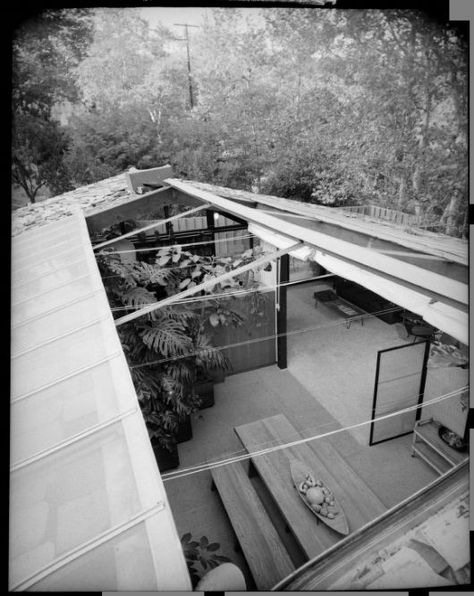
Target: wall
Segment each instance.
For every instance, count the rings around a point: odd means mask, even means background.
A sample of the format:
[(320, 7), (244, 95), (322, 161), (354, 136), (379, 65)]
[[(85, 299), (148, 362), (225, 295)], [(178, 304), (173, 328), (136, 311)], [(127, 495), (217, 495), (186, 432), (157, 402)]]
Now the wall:
[[(437, 397), (441, 396), (468, 385), (469, 379), (469, 370), (457, 367), (445, 367), (441, 368), (428, 368), (424, 400), (426, 402)], [(468, 408), (463, 409), (459, 394), (433, 405), (422, 407), (421, 419), (433, 418), (463, 438), (467, 422)]]
[[(259, 295), (264, 297), (264, 304), (261, 310), (262, 316), (252, 315), (249, 311), (249, 303), (240, 299), (233, 301), (232, 308), (246, 319), (241, 326), (220, 326), (216, 328), (209, 326), (208, 330), (212, 336), (212, 344), (217, 347), (238, 344), (237, 346), (222, 350), (231, 363), (232, 367), (230, 374), (246, 371), (276, 363), (275, 337), (275, 301), (273, 292), (266, 292)], [(269, 337), (270, 338), (259, 342), (259, 338)]]

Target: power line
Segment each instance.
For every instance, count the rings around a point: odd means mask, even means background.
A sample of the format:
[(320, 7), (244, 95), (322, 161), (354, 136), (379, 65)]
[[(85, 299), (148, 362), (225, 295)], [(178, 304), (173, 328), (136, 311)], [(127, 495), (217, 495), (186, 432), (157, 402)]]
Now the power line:
[[(173, 305), (186, 304), (208, 300), (240, 296), (250, 293), (265, 293), (274, 292), (277, 288), (305, 283), (331, 277), (334, 277), (335, 274), (325, 274), (318, 276), (302, 280), (278, 283), (273, 286), (261, 286), (257, 288), (243, 289), (233, 292), (213, 293), (189, 298), (174, 302)], [(111, 307), (111, 311), (133, 310), (141, 308), (141, 306), (128, 306), (124, 305), (119, 307)], [(160, 269), (160, 271), (167, 270), (186, 269), (195, 266), (195, 264), (183, 267), (173, 267)], [(102, 279), (107, 279), (119, 277), (123, 277), (120, 275), (103, 277)]]
[[(188, 243), (177, 243), (172, 245), (149, 248), (132, 249), (124, 250), (118, 250), (112, 249), (113, 252), (99, 252), (95, 255), (108, 256), (118, 254), (136, 253), (145, 252), (150, 252), (176, 248), (179, 247), (188, 247), (192, 246), (214, 244), (220, 242), (230, 242), (245, 239), (256, 238), (256, 236), (252, 234), (237, 236), (230, 238), (217, 239), (209, 241), (204, 241)], [(218, 232), (218, 228), (216, 228), (214, 233), (227, 233), (225, 232)]]
[[(286, 337), (308, 332), (315, 331), (321, 329), (335, 328), (346, 324), (346, 320), (341, 321), (336, 321), (323, 325), (318, 325), (301, 329), (268, 335), (268, 336), (251, 339), (222, 346), (212, 346), (216, 349), (223, 350), (242, 346), (244, 345), (253, 344), (281, 337)], [(199, 351), (191, 352), (185, 354), (157, 360), (128, 367), (131, 369), (143, 368), (149, 366), (166, 363), (199, 355)], [(373, 313), (367, 313), (367, 315), (358, 315), (358, 317), (362, 318), (374, 317), (380, 314), (387, 314), (391, 312), (396, 312), (396, 310), (403, 310), (400, 308), (393, 308), (375, 312)]]

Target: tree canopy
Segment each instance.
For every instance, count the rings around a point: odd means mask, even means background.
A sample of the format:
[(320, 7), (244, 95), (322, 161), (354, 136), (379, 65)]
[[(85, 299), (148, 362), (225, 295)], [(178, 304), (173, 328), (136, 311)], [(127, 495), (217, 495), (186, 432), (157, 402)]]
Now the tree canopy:
[[(467, 232), (467, 41), (462, 29), (420, 10), (330, 10), (291, 8), (239, 9), (208, 9), (208, 19), (188, 32), (189, 64), (182, 32), (152, 25), (142, 17), (139, 9), (104, 9), (47, 12), (21, 29), (14, 42), (14, 110), (19, 121), (16, 136), (16, 179), (44, 181), (54, 189), (61, 185), (78, 186), (122, 171), (131, 166), (145, 168), (170, 162), (181, 177), (335, 206), (373, 203), (419, 215), (426, 226), (458, 236)], [(71, 108), (59, 124), (53, 108), (68, 102)], [(189, 96), (189, 80), (192, 84), (193, 106)], [(42, 127), (31, 118), (43, 119)], [(36, 147), (37, 136), (44, 140)]]

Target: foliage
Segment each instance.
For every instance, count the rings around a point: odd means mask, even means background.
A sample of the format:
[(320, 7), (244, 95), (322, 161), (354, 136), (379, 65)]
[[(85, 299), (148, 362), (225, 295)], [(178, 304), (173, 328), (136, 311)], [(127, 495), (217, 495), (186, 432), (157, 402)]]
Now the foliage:
[[(66, 126), (71, 139), (67, 152), (58, 152), (73, 185), (85, 184), (120, 172), (129, 167), (147, 168), (167, 162), (172, 164), (177, 176), (334, 206), (371, 203), (417, 215), (421, 224), (458, 237), (467, 234), (467, 38), (461, 26), (431, 17), (427, 10), (320, 10), (277, 7), (263, 10), (211, 9), (201, 28), (190, 30), (191, 64), (195, 106), (190, 108), (185, 44), (164, 27), (151, 27), (136, 9), (98, 9), (90, 12), (89, 21), (77, 11), (57, 11), (43, 29), (32, 26), (15, 40), (15, 105), (43, 117), (66, 98), (74, 104)], [(28, 162), (24, 170), (33, 172)]]
[[(186, 533), (181, 538), (181, 543), (186, 560), (193, 587), (194, 588), (198, 582), (203, 572), (215, 568), (221, 563), (230, 562), (230, 559), (225, 556), (216, 553), (220, 548), (220, 544), (215, 542), (211, 544), (206, 536), (202, 536), (199, 541), (193, 540), (191, 533)], [(196, 567), (200, 563), (200, 569)]]
[[(219, 325), (242, 325), (244, 319), (233, 307), (232, 293), (243, 288), (252, 289), (258, 287), (250, 271), (211, 285), (204, 293), (204, 299), (199, 300), (196, 307), (192, 302), (155, 310), (147, 315), (122, 325), (118, 329), (151, 439), (163, 447), (170, 448), (180, 419), (196, 410), (199, 405), (199, 398), (195, 391), (196, 380), (219, 370), (227, 370), (231, 367), (224, 354), (213, 345), (208, 330)], [(253, 261), (260, 251), (260, 247), (246, 251), (237, 258), (196, 255), (177, 246), (159, 250), (152, 262), (142, 261), (124, 262), (112, 247), (104, 250), (97, 258), (112, 311), (120, 316), (129, 311), (156, 302), (158, 297), (169, 296), (217, 277)], [(250, 315), (258, 320), (264, 309), (263, 298), (255, 292), (250, 294)], [(215, 299), (214, 294), (222, 294), (223, 298)]]
[(72, 103), (79, 99), (79, 92), (75, 78), (75, 69), (85, 55), (91, 34), (91, 26), (88, 9), (65, 9), (61, 10), (45, 10), (20, 24), (13, 34), (12, 96), (14, 111), (49, 118), (54, 105), (67, 101)]
[(65, 163), (72, 179), (76, 185), (86, 184), (121, 173), (133, 166), (142, 170), (167, 161), (168, 154), (160, 149), (156, 141), (156, 133), (146, 109), (136, 109), (140, 106), (122, 105), (110, 110), (105, 108), (85, 111), (74, 115), (69, 124), (69, 130), (73, 141), (65, 157)]
[(46, 185), (54, 192), (58, 194), (71, 189), (66, 172), (63, 157), (67, 149), (69, 141), (67, 135), (55, 121), (45, 119), (26, 113), (20, 113), (15, 116), (13, 124), (12, 163), (12, 180), (22, 187), (32, 203), (34, 203), (39, 190)]
[(40, 188), (47, 185), (52, 192), (59, 193), (71, 188), (64, 160), (69, 141), (67, 132), (53, 117), (54, 108), (60, 104), (79, 101), (79, 91), (75, 83), (74, 69), (83, 57), (89, 39), (90, 27), (87, 10), (82, 9), (46, 10), (21, 24), (14, 33), (12, 48), (13, 52), (12, 75), (13, 123), (12, 148), (12, 179), (23, 188), (30, 200), (34, 202)]

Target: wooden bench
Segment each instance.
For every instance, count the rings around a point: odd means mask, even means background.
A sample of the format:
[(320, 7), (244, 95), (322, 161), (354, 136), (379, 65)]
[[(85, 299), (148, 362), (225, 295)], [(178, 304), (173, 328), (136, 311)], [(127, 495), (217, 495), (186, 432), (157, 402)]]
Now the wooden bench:
[(236, 463), (211, 469), (213, 484), (219, 493), (257, 587), (260, 590), (269, 590), (279, 581), (291, 573), (295, 568), (270, 518), (251, 483), (246, 472), (240, 463)]

